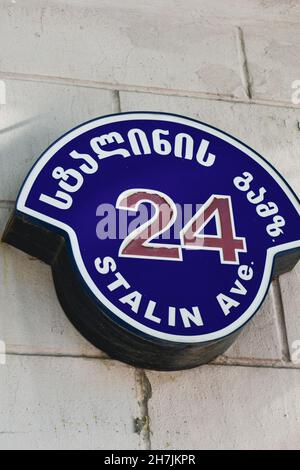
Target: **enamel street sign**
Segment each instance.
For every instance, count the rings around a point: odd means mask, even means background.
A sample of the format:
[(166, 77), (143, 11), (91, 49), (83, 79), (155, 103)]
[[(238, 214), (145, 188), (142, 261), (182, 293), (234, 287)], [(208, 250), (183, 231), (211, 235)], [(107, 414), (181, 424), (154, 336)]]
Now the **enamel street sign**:
[(51, 264), (58, 297), (67, 316), (84, 336), (112, 357), (140, 367), (167, 370), (188, 368), (210, 361), (228, 348), (246, 323), (250, 320), (263, 302), (272, 278), (293, 268), (300, 256), (300, 210), (299, 201), (289, 186), (270, 164), (246, 145), (218, 129), (196, 121), (171, 114), (139, 112), (114, 115), (100, 118), (79, 126), (54, 143), (39, 159), (27, 177), (18, 197), (15, 211), (6, 228), (3, 240)]

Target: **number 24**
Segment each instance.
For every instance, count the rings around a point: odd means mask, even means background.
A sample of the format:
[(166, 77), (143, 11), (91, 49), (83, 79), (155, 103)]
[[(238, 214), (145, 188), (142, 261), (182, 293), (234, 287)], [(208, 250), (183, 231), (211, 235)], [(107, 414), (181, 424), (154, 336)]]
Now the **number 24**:
[[(231, 197), (223, 195), (212, 195), (202, 206), (180, 232), (181, 246), (164, 243), (151, 243), (151, 241), (169, 229), (174, 223), (177, 217), (177, 208), (173, 200), (167, 195), (159, 191), (135, 188), (123, 192), (118, 198), (116, 206), (119, 210), (137, 211), (140, 204), (144, 202), (152, 203), (156, 210), (152, 218), (136, 229), (125, 238), (119, 249), (119, 256), (124, 257), (164, 260), (183, 261), (182, 249), (197, 250), (217, 250), (220, 254), (220, 260), (222, 264), (239, 264), (238, 252), (246, 252), (246, 238), (236, 237)], [(214, 216), (216, 221), (217, 235), (198, 234)]]

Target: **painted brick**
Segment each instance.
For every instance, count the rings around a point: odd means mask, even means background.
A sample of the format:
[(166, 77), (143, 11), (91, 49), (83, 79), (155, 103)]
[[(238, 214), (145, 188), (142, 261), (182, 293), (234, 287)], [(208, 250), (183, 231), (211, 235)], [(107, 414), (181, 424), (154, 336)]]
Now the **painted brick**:
[(300, 370), (288, 370), (267, 368), (218, 366), (205, 366), (194, 370), (176, 374), (148, 373), (153, 392), (152, 398), (149, 402), (149, 410), (151, 419), (152, 441), (152, 449), (300, 449), (300, 403), (298, 398), (300, 391)]
[[(2, 0), (0, 4), (0, 73), (0, 235), (10, 214), (6, 201), (15, 199), (19, 187), (30, 166), (51, 142), (78, 123), (119, 110), (115, 92), (97, 89), (86, 81), (105, 82), (109, 88), (144, 87), (144, 92), (154, 87), (168, 93), (177, 91), (216, 93), (244, 98), (236, 43), (237, 25), (243, 30), (252, 94), (256, 100), (279, 100), (291, 105), (292, 81), (300, 79), (298, 74), (300, 3), (290, 0), (282, 2), (258, 0), (249, 2), (202, 0), (176, 1), (176, 8), (173, 0), (142, 2), (135, 0), (32, 0), (20, 1)], [(0, 245), (0, 340), (5, 339), (9, 353), (6, 366), (0, 365), (0, 449), (94, 448), (133, 449), (145, 446), (146, 428), (140, 436), (134, 433), (134, 419), (141, 416), (140, 401), (145, 408), (144, 398), (135, 382), (133, 369), (115, 362), (96, 358), (104, 356), (81, 337), (67, 320), (56, 298), (49, 267), (5, 245)], [(152, 449), (260, 449), (300, 449), (300, 370), (254, 367), (256, 360), (277, 360), (281, 358), (282, 338), (277, 320), (278, 293), (273, 287), (260, 311), (225, 355), (233, 359), (253, 359), (253, 367), (206, 366), (194, 370), (171, 374), (148, 372), (153, 395), (149, 402)], [(220, 128), (243, 140), (268, 159), (286, 178), (300, 195), (299, 122), (299, 109), (139, 93), (121, 92), (122, 111), (158, 110), (186, 115)], [(294, 271), (281, 277), (280, 282), (290, 354), (294, 352), (293, 343), (300, 340), (299, 305), (300, 264)], [(38, 355), (94, 356), (95, 359), (17, 356), (24, 353)], [(12, 80), (14, 74), (24, 74), (24, 80)], [(8, 90), (4, 105), (3, 78)]]
[(285, 320), (287, 332), (290, 355), (292, 359), (293, 354), (296, 354), (295, 358), (299, 365), (300, 354), (296, 352), (300, 349), (300, 288), (299, 290), (300, 282), (300, 261), (293, 271), (280, 277), (280, 283), (285, 316)]
[[(0, 247), (0, 339), (6, 342), (7, 351), (15, 353), (44, 354), (103, 356), (102, 352), (90, 345), (73, 327), (63, 312), (57, 299), (52, 278), (50, 267), (1, 242)], [(0, 209), (0, 235), (9, 217), (10, 211), (6, 209)]]
[(266, 28), (264, 24), (260, 26), (247, 26), (243, 28), (247, 60), (252, 83), (252, 96), (257, 99), (263, 99), (284, 101), (290, 103), (293, 91), (292, 86), (292, 82), (296, 80), (300, 80), (299, 66), (298, 65), (300, 51), (299, 36), (299, 21), (294, 24), (278, 25), (274, 28)]
[[(237, 0), (227, 0), (223, 4), (218, 0), (188, 0), (188, 9), (185, 0), (180, 0), (176, 2), (176, 9), (173, 0), (164, 0), (165, 8), (162, 12), (167, 12), (179, 18), (182, 16), (196, 19), (204, 17), (212, 23), (217, 25), (221, 22), (236, 24), (238, 20), (243, 23), (266, 22), (295, 22), (300, 20), (300, 5), (294, 0), (284, 0), (282, 3), (275, 0), (253, 0), (250, 2), (237, 2)], [(43, 0), (44, 7), (57, 6), (63, 8), (67, 6), (90, 9), (104, 8), (113, 10), (117, 8), (126, 11), (134, 11), (138, 14), (145, 12), (160, 13), (161, 0), (153, 0), (150, 2), (141, 2), (138, 0), (126, 0), (126, 3), (119, 0), (114, 0), (113, 4), (110, 0)], [(26, 0), (26, 4), (40, 6), (40, 0)], [(5, 0), (1, 3), (15, 3), (11, 0)]]
[(1, 22), (0, 43), (9, 43), (9, 47), (1, 50), (1, 71), (54, 76), (130, 85), (148, 86), (233, 95), (238, 95), (242, 93), (235, 33), (234, 27), (220, 24), (216, 27), (203, 20), (201, 13), (195, 7), (190, 10), (185, 4), (177, 4), (175, 9), (173, 2), (156, 2), (141, 6), (138, 1), (130, 2), (132, 6), (121, 0), (117, 0), (113, 3), (104, 0), (100, 2), (76, 2), (48, 2), (42, 6), (39, 2), (31, 1), (21, 4), (2, 5), (0, 12)]
[[(216, 0), (212, 1), (206, 0), (203, 2), (206, 12), (209, 14), (217, 21), (219, 16), (225, 18), (236, 25), (238, 20), (241, 24), (254, 24), (252, 23), (264, 24), (272, 30), (277, 29), (279, 25), (283, 23), (294, 22), (300, 21), (300, 4), (294, 0), (285, 0), (281, 2), (274, 0), (267, 1), (263, 0), (254, 0), (250, 2), (236, 2), (236, 0), (230, 0), (221, 4)], [(216, 17), (216, 5), (218, 5), (218, 17)]]
[(1, 397), (0, 410), (0, 449), (108, 449), (137, 449), (140, 444), (138, 435), (134, 433), (134, 420), (139, 413), (136, 397), (135, 375), (133, 369), (111, 362), (107, 363), (100, 360), (84, 359), (17, 356), (8, 356), (6, 366), (0, 366), (0, 393)]
[(121, 103), (122, 111), (149, 111), (154, 110), (181, 114), (204, 122), (225, 131), (243, 141), (267, 159), (285, 177), (296, 193), (300, 194), (300, 158), (298, 158), (298, 152), (300, 133), (298, 125), (299, 111), (295, 109), (285, 108), (275, 108), (271, 106), (255, 105), (206, 100), (199, 99), (148, 94), (121, 92)]
[(235, 342), (228, 351), (226, 351), (225, 356), (232, 358), (275, 360), (282, 360), (282, 349), (279, 331), (278, 319), (276, 311), (276, 304), (273, 289), (275, 288), (272, 286), (262, 306), (253, 319), (245, 327)]
[(13, 80), (4, 80), (6, 85), (6, 105), (0, 105), (1, 126), (0, 130), (1, 144), (0, 167), (0, 200), (14, 200), (23, 181), (32, 165), (49, 145), (66, 132), (83, 122), (99, 116), (116, 112), (112, 91), (104, 91), (91, 88), (77, 87)]
[[(2, 207), (0, 207), (0, 240), (1, 238), (3, 233), (7, 222), (12, 212), (12, 208)], [(0, 245), (1, 247), (4, 245)]]

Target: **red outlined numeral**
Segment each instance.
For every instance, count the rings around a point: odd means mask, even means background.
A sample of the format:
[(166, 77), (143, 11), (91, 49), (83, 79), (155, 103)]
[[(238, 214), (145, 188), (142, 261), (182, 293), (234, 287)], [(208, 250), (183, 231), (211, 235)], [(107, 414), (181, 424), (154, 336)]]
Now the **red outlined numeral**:
[(124, 257), (162, 259), (167, 260), (182, 261), (182, 250), (180, 246), (165, 244), (151, 243), (152, 240), (166, 231), (172, 226), (176, 219), (177, 215), (177, 209), (175, 204), (170, 197), (163, 193), (158, 191), (154, 191), (146, 189), (132, 189), (124, 192), (120, 195), (117, 201), (116, 208), (131, 211), (137, 211), (140, 204), (144, 202), (152, 203), (156, 210), (154, 216), (131, 233), (125, 238), (119, 249), (119, 256)]
[[(169, 229), (174, 223), (177, 217), (177, 207), (170, 197), (159, 191), (144, 189), (132, 189), (123, 192), (118, 198), (116, 206), (119, 209), (136, 212), (142, 202), (150, 203), (155, 207), (156, 211), (153, 217), (129, 234), (122, 243), (119, 250), (119, 256), (124, 257), (171, 260), (182, 261), (182, 248), (193, 250), (216, 250), (220, 252), (220, 260), (222, 264), (239, 264), (239, 252), (247, 252), (245, 238), (236, 236), (231, 197), (222, 195), (212, 195), (207, 201), (185, 226), (180, 233), (181, 246), (166, 244), (151, 243), (151, 241)], [(203, 233), (206, 226), (215, 217), (217, 235), (208, 235)]]
[[(191, 219), (182, 230), (180, 235), (182, 246), (187, 249), (202, 250), (218, 250), (220, 253), (221, 264), (239, 264), (239, 252), (246, 252), (246, 238), (236, 237), (234, 219), (231, 200), (231, 196), (216, 195), (212, 195), (208, 200)], [(217, 230), (217, 235), (199, 234), (213, 218), (215, 218)]]

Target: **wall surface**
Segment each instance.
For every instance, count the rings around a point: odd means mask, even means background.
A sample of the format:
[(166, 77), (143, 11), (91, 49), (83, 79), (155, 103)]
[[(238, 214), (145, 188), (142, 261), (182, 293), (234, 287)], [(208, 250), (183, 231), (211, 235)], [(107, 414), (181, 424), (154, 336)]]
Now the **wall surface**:
[[(0, 229), (2, 233), (21, 183), (31, 165), (49, 144), (75, 125), (101, 115), (130, 110), (158, 110), (186, 115), (206, 122), (233, 134), (265, 156), (286, 178), (296, 192), (300, 195), (300, 106), (292, 102), (292, 82), (300, 79), (300, 2), (291, 0), (229, 0), (222, 2), (215, 0), (0, 0)], [(231, 349), (212, 364), (191, 371), (175, 373), (159, 373), (137, 370), (111, 360), (86, 342), (68, 322), (56, 298), (49, 267), (8, 246), (0, 244), (0, 341), (5, 341), (7, 350), (6, 365), (0, 365), (0, 448), (65, 448), (144, 449), (263, 448), (300, 449), (300, 364), (295, 359), (295, 348), (300, 340), (300, 265), (292, 272), (275, 281), (262, 308)]]

